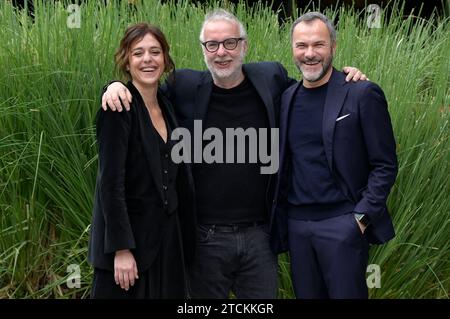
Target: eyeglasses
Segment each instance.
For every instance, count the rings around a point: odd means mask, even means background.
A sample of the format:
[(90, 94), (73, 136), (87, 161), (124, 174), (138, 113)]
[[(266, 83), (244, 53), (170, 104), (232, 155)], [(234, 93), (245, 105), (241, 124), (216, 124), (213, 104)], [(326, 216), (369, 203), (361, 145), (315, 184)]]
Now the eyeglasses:
[(245, 39), (243, 38), (229, 38), (222, 41), (208, 41), (200, 43), (205, 47), (205, 48), (208, 52), (212, 53), (216, 52), (219, 48), (220, 44), (223, 44), (223, 47), (228, 50), (234, 50), (237, 46), (240, 40), (241, 41)]

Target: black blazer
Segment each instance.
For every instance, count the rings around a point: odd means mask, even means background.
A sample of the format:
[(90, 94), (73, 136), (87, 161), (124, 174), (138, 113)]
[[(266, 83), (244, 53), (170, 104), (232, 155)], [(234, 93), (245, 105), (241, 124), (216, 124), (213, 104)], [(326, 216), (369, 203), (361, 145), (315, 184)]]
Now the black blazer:
[[(132, 251), (137, 263), (138, 271), (142, 272), (149, 268), (156, 257), (164, 229), (170, 213), (164, 211), (162, 187), (162, 172), (157, 133), (151, 126), (151, 120), (141, 96), (136, 88), (130, 82), (126, 85), (134, 98), (130, 112), (116, 112), (99, 110), (97, 117), (97, 139), (99, 147), (99, 162), (88, 256), (88, 260), (94, 267), (113, 270), (115, 251), (125, 249)], [(190, 262), (193, 254), (195, 233), (195, 213), (192, 176), (188, 167), (180, 163), (177, 180), (178, 200), (178, 212), (182, 229), (186, 261)], [(158, 91), (158, 101), (171, 128), (175, 128), (177, 124), (170, 102)]]
[[(366, 232), (368, 241), (374, 244), (383, 243), (394, 237), (394, 231), (391, 219), (386, 206), (387, 198), (396, 178), (397, 170), (396, 144), (384, 94), (379, 86), (369, 81), (346, 82), (344, 73), (334, 70), (329, 81), (324, 109), (322, 129), (323, 142), (326, 158), (331, 172), (342, 192), (355, 205), (354, 212), (367, 214), (371, 222)], [(287, 250), (286, 199), (291, 177), (289, 152), (287, 152), (287, 133), (289, 113), (296, 93), (302, 83), (298, 82), (287, 90), (282, 97), (280, 117), (280, 166), (275, 196), (276, 200), (271, 216), (272, 248), (278, 252)]]
[[(162, 89), (174, 106), (176, 115), (180, 126), (188, 129), (192, 133), (194, 129), (194, 120), (204, 120), (206, 116), (213, 87), (213, 80), (210, 71), (198, 71), (187, 69), (176, 70), (171, 79), (165, 85)], [(286, 70), (279, 62), (259, 62), (257, 63), (249, 63), (243, 65), (243, 72), (255, 88), (262, 100), (264, 104), (269, 122), (271, 128), (277, 128), (279, 123), (279, 114), (281, 95), (288, 87), (297, 82), (293, 79), (289, 78)], [(270, 209), (272, 205), (274, 182), (273, 174), (270, 179), (266, 194), (267, 216), (269, 216)]]

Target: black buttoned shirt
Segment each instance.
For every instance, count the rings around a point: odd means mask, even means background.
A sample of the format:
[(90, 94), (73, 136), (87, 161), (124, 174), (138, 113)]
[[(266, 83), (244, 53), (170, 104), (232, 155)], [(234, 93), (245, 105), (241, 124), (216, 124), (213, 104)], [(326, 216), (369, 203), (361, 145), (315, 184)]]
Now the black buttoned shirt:
[(171, 149), (175, 143), (170, 138), (172, 130), (167, 120), (165, 119), (166, 124), (168, 133), (167, 143), (164, 141), (156, 130), (154, 130), (158, 137), (159, 145), (159, 152), (161, 160), (162, 174), (163, 208), (166, 213), (173, 213), (177, 209), (178, 203), (176, 187), (176, 180), (178, 168), (178, 165), (173, 162), (171, 158)]

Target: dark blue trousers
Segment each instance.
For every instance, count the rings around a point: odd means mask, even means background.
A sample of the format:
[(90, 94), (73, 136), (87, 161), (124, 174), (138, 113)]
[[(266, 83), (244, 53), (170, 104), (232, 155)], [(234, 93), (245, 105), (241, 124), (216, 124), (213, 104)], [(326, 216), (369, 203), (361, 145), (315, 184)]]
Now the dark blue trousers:
[(301, 299), (352, 298), (368, 298), (368, 290), (365, 277), (368, 260), (368, 252), (369, 246), (355, 219), (354, 214), (350, 213), (336, 217), (317, 221), (288, 219), (289, 249), (293, 284), (296, 297)]

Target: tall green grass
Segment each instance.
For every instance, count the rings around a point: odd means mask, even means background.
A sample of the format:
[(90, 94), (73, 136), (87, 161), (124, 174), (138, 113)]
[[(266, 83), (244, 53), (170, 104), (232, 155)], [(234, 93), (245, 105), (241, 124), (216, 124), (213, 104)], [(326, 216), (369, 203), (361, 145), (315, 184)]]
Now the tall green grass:
[[(25, 13), (14, 9), (7, 0), (0, 3), (0, 151), (0, 298), (78, 298), (88, 296), (92, 272), (86, 261), (87, 243), (97, 164), (93, 119), (98, 108), (101, 89), (114, 75), (113, 54), (127, 25), (140, 21), (148, 21), (161, 26), (171, 44), (177, 68), (205, 69), (198, 37), (204, 13), (219, 5), (214, 3), (198, 7), (186, 1), (175, 1), (161, 5), (156, 0), (138, 1), (134, 10), (124, 1), (110, 1), (106, 7), (94, 1), (85, 1), (81, 8), (81, 29), (67, 28), (67, 4), (36, 0), (34, 21)], [(388, 18), (384, 18), (380, 29), (368, 29), (364, 14), (349, 9), (335, 8), (324, 13), (333, 17), (339, 15), (338, 46), (335, 64), (338, 68), (348, 65), (357, 66), (383, 87), (388, 100), (396, 137), (400, 168), (398, 178), (388, 202), (397, 233), (397, 237), (386, 245), (371, 248), (370, 262), (381, 267), (381, 287), (369, 290), (372, 298), (448, 298), (450, 290), (450, 196), (449, 131), (450, 97), (449, 83), (450, 65), (450, 39), (447, 18), (433, 17), (429, 20), (401, 16), (398, 9)], [(248, 26), (249, 50), (247, 61), (279, 60), (286, 66), (291, 76), (298, 78), (298, 73), (292, 62), (288, 35), (289, 25), (279, 27), (276, 15), (269, 10), (261, 7), (250, 9), (241, 4), (230, 8)], [(280, 298), (293, 298), (287, 255), (280, 256)], [(81, 270), (81, 287), (69, 289), (65, 283), (68, 277), (67, 266), (78, 264)]]

